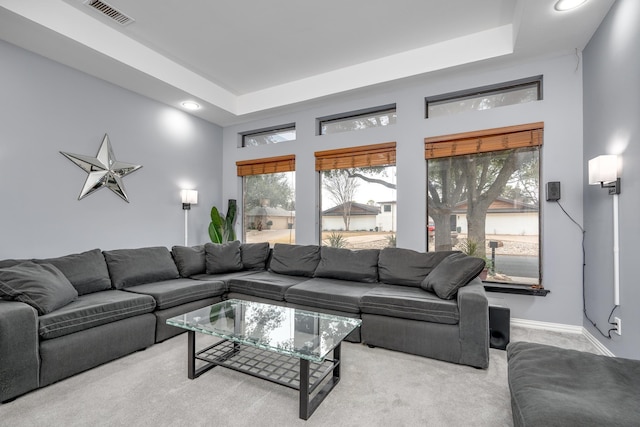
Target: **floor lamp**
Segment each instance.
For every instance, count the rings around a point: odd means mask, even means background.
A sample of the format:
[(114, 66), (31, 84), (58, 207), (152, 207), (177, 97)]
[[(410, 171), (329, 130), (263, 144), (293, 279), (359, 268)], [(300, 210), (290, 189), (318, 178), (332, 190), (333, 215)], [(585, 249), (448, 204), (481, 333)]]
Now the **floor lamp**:
[(188, 246), (188, 213), (191, 208), (191, 204), (197, 204), (198, 196), (198, 192), (195, 190), (190, 190), (182, 189), (181, 192), (182, 208), (184, 211), (184, 246)]

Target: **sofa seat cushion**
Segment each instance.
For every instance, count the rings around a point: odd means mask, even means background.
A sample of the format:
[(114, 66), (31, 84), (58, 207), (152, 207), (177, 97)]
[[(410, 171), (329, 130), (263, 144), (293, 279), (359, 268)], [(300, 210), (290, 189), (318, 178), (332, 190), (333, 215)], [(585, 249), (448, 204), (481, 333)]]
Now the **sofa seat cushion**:
[(241, 277), (257, 273), (254, 271), (242, 271), (230, 272), (226, 273), (210, 274), (198, 274), (190, 277), (190, 279), (196, 280), (207, 281), (221, 281), (226, 283), (228, 288), (228, 283), (232, 278)]
[(392, 317), (446, 324), (457, 324), (459, 320), (459, 311), (456, 301), (440, 299), (437, 295), (418, 288), (403, 286), (382, 285), (366, 293), (360, 301), (360, 308), (363, 313), (383, 315)]
[(261, 297), (277, 301), (284, 301), (285, 292), (291, 287), (301, 282), (309, 280), (308, 277), (283, 275), (266, 271), (229, 279), (228, 286), (230, 292), (235, 292), (247, 295)]
[(362, 296), (379, 285), (370, 283), (357, 282), (334, 279), (314, 278), (295, 285), (286, 290), (285, 300), (290, 303), (341, 311), (349, 313), (360, 313), (360, 300)]
[(152, 312), (156, 306), (155, 301), (152, 297), (145, 295), (139, 295), (117, 290), (108, 290), (79, 296), (78, 299), (55, 311), (39, 317), (39, 334), (42, 339), (51, 339), (131, 317)]
[(205, 281), (182, 278), (146, 284), (124, 289), (128, 292), (152, 296), (156, 302), (157, 309), (164, 309), (184, 304), (189, 302), (221, 295), (226, 292), (226, 286), (224, 282), (219, 280)]

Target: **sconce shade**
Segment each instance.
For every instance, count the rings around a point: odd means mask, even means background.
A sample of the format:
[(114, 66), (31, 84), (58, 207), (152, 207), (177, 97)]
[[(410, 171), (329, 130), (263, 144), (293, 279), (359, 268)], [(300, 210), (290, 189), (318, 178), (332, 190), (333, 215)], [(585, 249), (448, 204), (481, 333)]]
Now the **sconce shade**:
[(616, 155), (602, 155), (590, 160), (588, 164), (589, 170), (589, 185), (599, 185), (603, 183), (608, 183), (615, 182), (618, 177), (618, 159)]
[(197, 204), (198, 202), (198, 192), (195, 190), (183, 190), (181, 191), (181, 195), (182, 203), (185, 204)]

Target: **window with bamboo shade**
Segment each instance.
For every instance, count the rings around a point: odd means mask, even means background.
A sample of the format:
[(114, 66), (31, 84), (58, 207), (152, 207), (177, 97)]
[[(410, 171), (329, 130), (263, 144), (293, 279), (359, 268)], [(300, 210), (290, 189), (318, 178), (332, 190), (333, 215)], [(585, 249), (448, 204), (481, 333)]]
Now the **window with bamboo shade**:
[(540, 154), (543, 141), (543, 122), (434, 137), (425, 138), (425, 157), (427, 161), (427, 235), (429, 250), (459, 250), (473, 256), (485, 258), (487, 265), (486, 282), (542, 287), (540, 263)]

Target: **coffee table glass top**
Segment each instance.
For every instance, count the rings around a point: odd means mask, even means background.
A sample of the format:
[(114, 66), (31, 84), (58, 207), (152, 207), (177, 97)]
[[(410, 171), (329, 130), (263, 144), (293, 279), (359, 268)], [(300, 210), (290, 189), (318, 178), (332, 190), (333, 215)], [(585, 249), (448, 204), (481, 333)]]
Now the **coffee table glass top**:
[(235, 342), (317, 362), (321, 362), (344, 338), (361, 324), (361, 320), (357, 319), (307, 311), (293, 308), (240, 300), (232, 299), (167, 319), (167, 324), (198, 332), (223, 338)]

